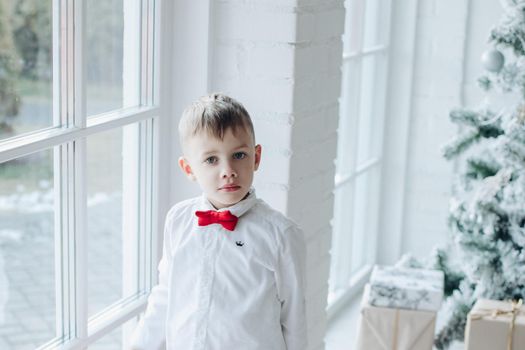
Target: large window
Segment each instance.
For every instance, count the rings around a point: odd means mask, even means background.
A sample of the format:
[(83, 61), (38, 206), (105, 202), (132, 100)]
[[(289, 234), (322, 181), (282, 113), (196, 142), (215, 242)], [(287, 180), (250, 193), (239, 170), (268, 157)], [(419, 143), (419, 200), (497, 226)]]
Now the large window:
[(335, 198), (331, 260), (329, 305), (335, 302), (366, 278), (371, 266), (376, 261), (378, 206), (382, 160), (381, 158), (385, 104), (389, 43), (390, 1), (376, 0), (345, 0), (346, 13), (343, 49), (342, 84), (340, 103), (340, 119), (338, 131), (338, 150), (336, 163)]
[(0, 0), (0, 349), (52, 348), (61, 347), (76, 349), (125, 348), (135, 318), (142, 309), (156, 274), (156, 204), (154, 180), (158, 166), (156, 149), (159, 117), (157, 66), (158, 10), (154, 0)]

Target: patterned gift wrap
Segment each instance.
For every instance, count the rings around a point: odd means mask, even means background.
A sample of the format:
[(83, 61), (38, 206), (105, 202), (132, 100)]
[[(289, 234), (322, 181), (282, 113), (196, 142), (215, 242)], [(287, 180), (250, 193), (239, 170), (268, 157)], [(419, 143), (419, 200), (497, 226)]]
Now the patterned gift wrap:
[(375, 265), (370, 280), (370, 286), (368, 298), (370, 305), (380, 307), (435, 311), (439, 310), (443, 298), (444, 282), (444, 275), (442, 271), (410, 268), (403, 268), (391, 266), (379, 266)]

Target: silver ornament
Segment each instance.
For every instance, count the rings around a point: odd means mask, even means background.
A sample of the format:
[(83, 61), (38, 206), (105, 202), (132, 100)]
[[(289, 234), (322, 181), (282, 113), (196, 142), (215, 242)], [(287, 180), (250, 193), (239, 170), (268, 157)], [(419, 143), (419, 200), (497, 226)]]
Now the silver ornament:
[(485, 51), (482, 56), (482, 63), (485, 69), (492, 72), (499, 72), (503, 66), (504, 64), (504, 58), (503, 54), (499, 51), (495, 49), (490, 49), (492, 50)]

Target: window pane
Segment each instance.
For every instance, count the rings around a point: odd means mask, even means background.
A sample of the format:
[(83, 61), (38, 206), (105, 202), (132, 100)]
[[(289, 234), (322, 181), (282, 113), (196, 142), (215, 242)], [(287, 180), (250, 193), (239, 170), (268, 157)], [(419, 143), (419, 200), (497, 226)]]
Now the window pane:
[[(138, 157), (136, 152), (138, 125), (133, 125), (95, 135), (87, 139), (87, 218), (88, 240), (88, 313), (90, 317), (123, 298), (133, 295), (137, 292), (137, 236), (136, 223), (138, 219), (136, 202), (137, 182), (137, 176), (136, 161)], [(124, 214), (127, 218), (124, 223)]]
[(23, 1), (8, 0), (0, 2), (0, 139), (6, 138), (52, 126), (53, 122), (52, 111), (52, 65), (51, 0), (33, 0)]
[(129, 349), (129, 345), (125, 341), (129, 341), (131, 333), (135, 327), (136, 323), (135, 318), (123, 324), (93, 343), (87, 348), (90, 350), (110, 350)]
[(371, 158), (379, 156), (382, 146), (382, 130), (385, 98), (386, 82), (386, 62), (385, 58), (382, 54), (363, 56), (363, 62), (360, 92), (361, 96), (359, 108), (358, 145), (358, 151), (357, 162), (358, 166)]
[(351, 269), (351, 255), (348, 253), (351, 252), (353, 239), (351, 230), (352, 226), (353, 199), (353, 182), (349, 182), (335, 189), (334, 217), (333, 220), (333, 235), (331, 253), (332, 258), (331, 262), (330, 283), (330, 290), (334, 291), (338, 289), (347, 287), (349, 282)]
[(55, 287), (54, 193), (53, 178), (53, 155), (51, 150), (37, 153), (0, 164), (0, 349), (27, 349), (39, 346), (55, 337), (56, 330)]
[(337, 172), (339, 176), (344, 176), (352, 172), (355, 168), (356, 144), (355, 140), (357, 136), (357, 122), (359, 110), (359, 104), (360, 60), (349, 60), (343, 64), (342, 94), (340, 100), (340, 115), (338, 131)]
[[(86, 53), (85, 57), (86, 71), (86, 110), (88, 116), (98, 114), (125, 107), (138, 106), (138, 87), (137, 78), (139, 74), (139, 38), (138, 31), (139, 25), (138, 8), (139, 0), (126, 0), (126, 8), (123, 8), (123, 0), (109, 0), (103, 1), (87, 0), (86, 23)], [(125, 80), (124, 74), (131, 76), (132, 82)]]
[(365, 25), (363, 45), (364, 49), (379, 45), (384, 45), (388, 44), (389, 23), (390, 11), (390, 0), (366, 0)]
[(346, 14), (345, 19), (345, 29), (343, 37), (343, 52), (347, 54), (362, 51), (363, 26), (365, 6), (365, 0), (346, 0), (345, 3)]
[(351, 250), (351, 258), (352, 274), (358, 272), (364, 265), (373, 263), (375, 258), (375, 251), (377, 231), (377, 202), (376, 198), (378, 194), (378, 179), (377, 181), (378, 168), (371, 168), (371, 169), (359, 175), (356, 179), (356, 188), (354, 202), (352, 228), (352, 238), (354, 243)]

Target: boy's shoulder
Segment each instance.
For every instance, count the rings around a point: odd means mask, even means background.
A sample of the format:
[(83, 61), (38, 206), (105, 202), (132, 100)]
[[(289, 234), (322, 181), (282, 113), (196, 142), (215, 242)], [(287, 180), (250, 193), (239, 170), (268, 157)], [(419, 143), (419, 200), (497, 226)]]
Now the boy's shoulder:
[(263, 200), (259, 198), (254, 206), (250, 211), (251, 215), (255, 216), (258, 223), (262, 225), (267, 226), (274, 229), (282, 232), (287, 230), (291, 228), (298, 228), (298, 224), (293, 220), (285, 215), (281, 212), (271, 206)]
[(198, 196), (184, 200), (183, 200), (173, 205), (169, 210), (166, 216), (167, 219), (175, 219), (181, 216), (188, 214), (192, 214), (195, 209), (198, 205), (202, 197)]

